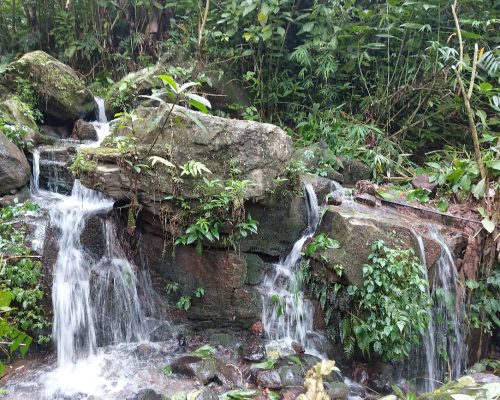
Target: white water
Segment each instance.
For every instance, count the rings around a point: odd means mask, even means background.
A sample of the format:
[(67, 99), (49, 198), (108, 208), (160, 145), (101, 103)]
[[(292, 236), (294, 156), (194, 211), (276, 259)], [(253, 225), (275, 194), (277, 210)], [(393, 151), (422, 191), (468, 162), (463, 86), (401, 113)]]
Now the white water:
[[(113, 200), (85, 187), (76, 179), (70, 196), (40, 189), (40, 152), (36, 148), (33, 154), (33, 174), (30, 185), (33, 199), (49, 212), (51, 225), (55, 228), (58, 240), (59, 249), (53, 271), (52, 301), (54, 314), (53, 325), (53, 338), (57, 348), (57, 366), (45, 366), (34, 378), (10, 382), (11, 399), (33, 398), (56, 399), (69, 397), (105, 399), (112, 398), (121, 398), (135, 389), (158, 387), (165, 384), (158, 375), (158, 364), (162, 365), (162, 359), (158, 360), (154, 372), (150, 371), (148, 376), (140, 376), (142, 371), (146, 371), (148, 366), (136, 359), (133, 354), (138, 342), (147, 339), (146, 327), (151, 326), (145, 316), (153, 304), (151, 282), (149, 276), (143, 271), (137, 276), (135, 267), (127, 259), (118, 242), (114, 226), (106, 216), (113, 207)], [(100, 258), (80, 242), (84, 231), (87, 236), (102, 236), (101, 241), (104, 245), (104, 254)], [(85, 231), (86, 225), (92, 220), (94, 224), (92, 230)], [(158, 385), (151, 381), (155, 375)], [(102, 232), (95, 231), (100, 224)], [(141, 297), (138, 292), (138, 287), (142, 288)]]
[(92, 122), (92, 124), (96, 130), (98, 138), (98, 140), (90, 143), (81, 145), (81, 147), (88, 148), (94, 148), (99, 147), (106, 137), (110, 135), (111, 131), (110, 124), (107, 119), (105, 112), (105, 106), (104, 99), (96, 96), (94, 99), (97, 105), (97, 121)]
[(428, 294), (433, 301), (433, 305), (429, 309), (429, 322), (426, 334), (423, 338), (422, 349), (417, 349), (406, 367), (409, 377), (417, 377), (417, 386), (420, 392), (430, 392), (435, 390), (447, 379), (457, 379), (465, 369), (467, 356), (463, 318), (464, 308), (462, 292), (456, 267), (450, 250), (444, 239), (433, 225), (428, 225), (431, 238), (441, 246), (441, 254), (435, 265), (434, 275), (431, 283), (428, 274), (428, 269), (423, 238), (413, 230), (412, 231), (417, 240), (421, 262), (425, 267), (425, 277), (430, 283)]
[(274, 265), (274, 269), (266, 276), (261, 288), (263, 296), (263, 309), (262, 320), (265, 331), (271, 341), (283, 344), (285, 348), (290, 346), (293, 341), (301, 343), (309, 354), (320, 354), (316, 347), (319, 334), (313, 328), (314, 308), (312, 302), (303, 295), (300, 274), (300, 261), (302, 248), (307, 239), (313, 236), (320, 219), (320, 210), (315, 192), (310, 184), (306, 184), (304, 190), (308, 216), (308, 226), (302, 236), (294, 245), (291, 251), (284, 260)]
[[(465, 340), (464, 309), (464, 290), (461, 285), (456, 266), (451, 252), (444, 239), (434, 228), (430, 232), (433, 239), (437, 241), (441, 247), (441, 255), (436, 264), (436, 269), (433, 281), (431, 294), (435, 303), (431, 311), (433, 315), (433, 329), (435, 348), (436, 377), (442, 381), (446, 377), (453, 379), (457, 379), (465, 369), (467, 358), (467, 349)], [(447, 353), (447, 361), (439, 354)], [(437, 387), (437, 383), (433, 382), (433, 389)]]

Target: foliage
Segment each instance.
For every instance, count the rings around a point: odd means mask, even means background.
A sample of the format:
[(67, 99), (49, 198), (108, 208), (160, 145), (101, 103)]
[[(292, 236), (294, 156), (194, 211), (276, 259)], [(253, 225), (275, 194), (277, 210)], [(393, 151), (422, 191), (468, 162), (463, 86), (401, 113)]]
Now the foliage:
[[(10, 306), (13, 296), (11, 292), (2, 290), (0, 292), (0, 340), (2, 340), (2, 349), (7, 354), (13, 355), (11, 354), (19, 349), (21, 356), (24, 356), (28, 349), (32, 341), (32, 338), (17, 329), (8, 322), (2, 315), (3, 314), (11, 312), (13, 310)], [(4, 364), (0, 361), (0, 374), (2, 374), (4, 370)], [(4, 350), (3, 346), (8, 345), (8, 352)]]
[(199, 356), (203, 358), (211, 357), (212, 356), (216, 353), (216, 349), (213, 347), (207, 344), (199, 348), (192, 352), (193, 355), (195, 355)]
[(499, 317), (500, 313), (500, 269), (496, 268), (491, 273), (479, 280), (467, 280), (466, 285), (472, 294), (468, 312), (469, 323), (471, 328), (478, 328), (487, 333), (492, 333), (494, 329), (500, 328), (500, 321)]
[(41, 283), (42, 275), (41, 263), (34, 257), (30, 255), (30, 250), (24, 243), (24, 232), (20, 229), (13, 225), (15, 218), (30, 213), (38, 212), (38, 206), (29, 202), (19, 205), (0, 208), (0, 291), (7, 292), (11, 295), (10, 309), (4, 312), (4, 320), (17, 332), (25, 332), (33, 337), (40, 344), (47, 344), (50, 339), (46, 334), (49, 323), (44, 314), (42, 303), (44, 294)]
[(430, 299), (428, 293), (428, 285), (423, 269), (412, 249), (388, 248), (382, 240), (374, 242), (368, 263), (363, 266), (363, 285), (359, 287), (352, 285), (347, 288), (348, 293), (353, 299), (355, 311), (344, 319), (342, 327), (342, 339), (347, 349), (352, 349), (355, 343), (363, 352), (379, 354), (384, 360), (401, 360), (407, 357), (414, 345), (418, 344), (421, 337), (425, 332), (428, 322), (428, 314), (427, 309), (430, 305)]
[(306, 257), (310, 257), (314, 252), (318, 250), (333, 249), (337, 249), (341, 246), (338, 241), (329, 237), (326, 233), (322, 233), (315, 236), (311, 242), (306, 248), (304, 253)]
[(0, 132), (4, 134), (9, 140), (17, 146), (21, 148), (26, 147), (25, 137), (28, 132), (26, 128), (21, 126), (22, 127), (17, 127), (14, 125), (7, 122), (2, 118), (0, 116)]

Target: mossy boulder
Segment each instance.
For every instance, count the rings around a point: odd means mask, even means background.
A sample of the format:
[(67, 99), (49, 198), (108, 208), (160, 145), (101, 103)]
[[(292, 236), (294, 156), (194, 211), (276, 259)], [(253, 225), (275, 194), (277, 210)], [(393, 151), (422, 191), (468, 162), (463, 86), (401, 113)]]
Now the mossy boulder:
[[(246, 198), (251, 201), (265, 198), (270, 190), (274, 188), (274, 179), (285, 172), (286, 166), (290, 160), (292, 148), (291, 139), (282, 129), (274, 125), (259, 122), (228, 119), (188, 110), (175, 105), (169, 119), (165, 121), (171, 105), (159, 107), (138, 107), (133, 113), (135, 117), (133, 124), (123, 117), (117, 120), (112, 128), (112, 135), (105, 140), (105, 145), (113, 146), (113, 137), (135, 136), (139, 156), (154, 155), (167, 159), (177, 167), (167, 170), (162, 170), (159, 179), (156, 171), (142, 172), (137, 188), (137, 194), (142, 204), (152, 204), (158, 201), (152, 190), (151, 178), (155, 180), (155, 189), (161, 194), (172, 194), (178, 185), (173, 177), (180, 174), (180, 167), (190, 160), (203, 163), (211, 172), (206, 177), (223, 181), (237, 174), (238, 179), (245, 179), (253, 182), (246, 191)], [(121, 198), (123, 194), (130, 191), (130, 179), (118, 168), (114, 168), (108, 164), (117, 165), (118, 161), (110, 159), (109, 154), (102, 154), (102, 149), (91, 150), (89, 155), (98, 161), (97, 171), (91, 176), (81, 176), (88, 186), (99, 186), (112, 197)], [(184, 198), (196, 198), (195, 188), (201, 180), (183, 175), (183, 181), (179, 188)], [(155, 144), (151, 152), (148, 150)]]
[(0, 102), (0, 118), (6, 123), (12, 126), (12, 128), (19, 132), (22, 136), (23, 141), (26, 143), (36, 144), (38, 139), (39, 131), (38, 127), (36, 123), (31, 109), (16, 96), (10, 96)]
[(157, 88), (161, 86), (161, 80), (157, 76), (165, 72), (165, 67), (159, 64), (141, 69), (135, 72), (130, 73), (112, 85), (107, 94), (105, 100), (105, 107), (107, 118), (113, 118), (115, 114), (126, 109), (132, 108), (139, 100), (137, 96), (150, 94), (153, 88)]
[(26, 54), (19, 59), (9, 65), (3, 79), (4, 83), (11, 91), (18, 89), (19, 79), (25, 80), (31, 87), (37, 99), (38, 108), (47, 120), (65, 124), (69, 124), (80, 118), (90, 117), (94, 113), (95, 104), (92, 94), (86, 87), (82, 78), (70, 67), (42, 51), (35, 51)]

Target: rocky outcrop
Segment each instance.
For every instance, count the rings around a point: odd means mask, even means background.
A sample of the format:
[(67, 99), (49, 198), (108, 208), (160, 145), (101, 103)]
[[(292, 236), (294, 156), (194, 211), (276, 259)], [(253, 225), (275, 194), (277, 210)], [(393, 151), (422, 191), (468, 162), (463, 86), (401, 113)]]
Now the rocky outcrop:
[(153, 88), (161, 87), (161, 80), (157, 76), (165, 72), (165, 67), (161, 65), (153, 65), (128, 74), (110, 87), (107, 93), (105, 100), (106, 115), (110, 118), (113, 118), (115, 114), (126, 109), (133, 108), (137, 101), (139, 101), (138, 96), (143, 95), (150, 94)]
[(22, 187), (29, 181), (30, 173), (30, 168), (24, 153), (15, 145), (2, 133), (0, 133), (0, 195), (7, 194), (12, 191)]
[(95, 104), (92, 94), (86, 87), (84, 82), (73, 69), (42, 51), (35, 51), (26, 54), (8, 66), (1, 83), (12, 91), (17, 90), (16, 77), (26, 80), (33, 90), (37, 97), (38, 107), (47, 120), (55, 121), (66, 124), (70, 124), (77, 119), (86, 117), (94, 112)]
[[(152, 269), (157, 270), (165, 282), (177, 284), (178, 290), (171, 293), (171, 299), (173, 304), (182, 296), (189, 296), (192, 301), (186, 316), (196, 328), (200, 328), (216, 326), (220, 328), (225, 327), (248, 329), (254, 321), (260, 319), (261, 309), (261, 298), (255, 286), (245, 284), (248, 278), (248, 270), (245, 255), (232, 252), (215, 250), (204, 250), (203, 255), (198, 255), (192, 246), (179, 246), (174, 249), (170, 246), (165, 249), (163, 239), (147, 236), (141, 242), (141, 253), (146, 264)], [(203, 288), (204, 294), (201, 298), (196, 297), (195, 292), (197, 288)], [(263, 274), (263, 271), (253, 271), (254, 279), (261, 279), (254, 276)]]
[[(331, 237), (336, 239), (340, 245), (338, 249), (328, 249), (319, 251), (312, 256), (319, 264), (324, 256), (328, 261), (326, 267), (331, 266), (332, 279), (336, 279), (333, 266), (339, 264), (342, 268), (342, 276), (348, 283), (358, 285), (363, 282), (363, 265), (367, 262), (371, 249), (372, 244), (377, 240), (384, 240), (388, 246), (401, 246), (405, 248), (413, 248), (418, 257), (421, 253), (417, 237), (421, 235), (425, 257), (426, 265), (429, 270), (441, 256), (441, 246), (431, 235), (429, 225), (424, 221), (403, 212), (386, 207), (375, 208), (352, 202), (346, 202), (339, 206), (329, 206), (316, 233), (326, 233)], [(457, 255), (463, 250), (467, 242), (463, 232), (447, 227), (443, 227), (442, 232), (452, 251)]]

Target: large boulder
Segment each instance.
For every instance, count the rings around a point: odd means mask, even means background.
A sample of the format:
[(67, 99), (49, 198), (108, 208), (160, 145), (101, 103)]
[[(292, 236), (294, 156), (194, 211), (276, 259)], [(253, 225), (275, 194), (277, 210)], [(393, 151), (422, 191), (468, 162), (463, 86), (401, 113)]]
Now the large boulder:
[(16, 79), (20, 78), (25, 80), (29, 83), (37, 97), (38, 107), (46, 119), (63, 123), (69, 124), (79, 118), (85, 118), (94, 112), (95, 104), (92, 94), (86, 87), (84, 81), (73, 69), (42, 51), (35, 51), (26, 54), (19, 59), (9, 65), (3, 79), (4, 83), (11, 90), (16, 90)]
[[(271, 124), (222, 118), (188, 110), (182, 107), (174, 106), (169, 121), (165, 121), (171, 105), (159, 107), (140, 107), (134, 111), (135, 119), (133, 123), (121, 118), (113, 126), (113, 135), (106, 140), (107, 144), (112, 146), (113, 137), (135, 136), (139, 158), (147, 154), (158, 134), (158, 138), (150, 155), (157, 155), (169, 160), (177, 166), (177, 170), (188, 161), (193, 160), (205, 164), (212, 173), (208, 177), (212, 179), (227, 180), (237, 171), (238, 179), (249, 179), (253, 184), (246, 190), (246, 199), (251, 200), (263, 199), (274, 186), (274, 179), (284, 172), (292, 151), (291, 138), (280, 128)], [(82, 175), (82, 179), (87, 185), (98, 186), (112, 197), (122, 199), (123, 193), (130, 192), (131, 181), (118, 166), (120, 154), (109, 149), (101, 149), (87, 150), (87, 156), (97, 161), (97, 168), (90, 174)], [(170, 173), (162, 173), (159, 180), (153, 171), (144, 171), (138, 183), (137, 192), (140, 202), (146, 205), (156, 203), (158, 199), (151, 190), (152, 186), (149, 178), (153, 178), (157, 189), (161, 194), (172, 194), (178, 185)], [(197, 198), (194, 188), (199, 181), (190, 177), (184, 177), (180, 189), (184, 198)]]
[(30, 175), (30, 167), (23, 152), (15, 145), (2, 133), (0, 133), (0, 195), (7, 194), (13, 190), (23, 187), (28, 182)]
[(150, 66), (128, 74), (110, 87), (105, 98), (105, 110), (108, 118), (113, 118), (115, 114), (126, 109), (130, 109), (140, 100), (137, 96), (150, 94), (154, 88), (161, 87), (161, 81), (157, 76), (165, 72), (165, 67), (160, 64)]
[(16, 96), (10, 96), (0, 102), (0, 118), (14, 130), (18, 133), (22, 141), (27, 144), (36, 144), (38, 140), (38, 128), (32, 113), (31, 109)]
[[(401, 246), (405, 248), (413, 248), (418, 257), (425, 256), (426, 268), (431, 269), (440, 257), (442, 252), (441, 245), (435, 239), (430, 230), (430, 225), (421, 219), (389, 207), (372, 208), (367, 206), (350, 202), (346, 202), (339, 206), (328, 206), (316, 234), (325, 233), (339, 242), (340, 246), (336, 249), (326, 249), (312, 253), (313, 265), (327, 267), (333, 275), (339, 264), (342, 268), (342, 278), (351, 284), (360, 285), (363, 281), (363, 265), (368, 262), (368, 258), (373, 243), (378, 240), (384, 240), (388, 246)], [(448, 243), (452, 254), (462, 251), (466, 238), (461, 231), (449, 227), (441, 226), (439, 229)], [(339, 279), (333, 276), (329, 279)], [(325, 266), (324, 260), (328, 260)]]

